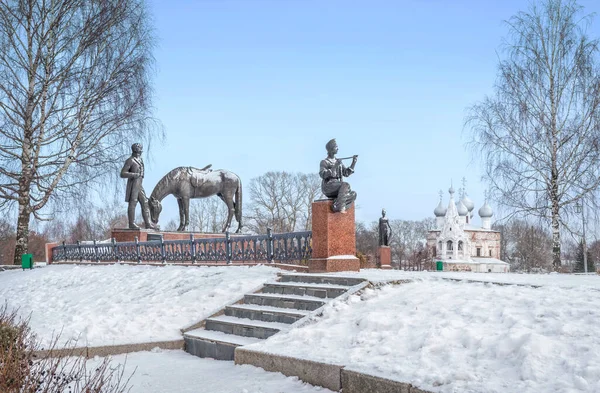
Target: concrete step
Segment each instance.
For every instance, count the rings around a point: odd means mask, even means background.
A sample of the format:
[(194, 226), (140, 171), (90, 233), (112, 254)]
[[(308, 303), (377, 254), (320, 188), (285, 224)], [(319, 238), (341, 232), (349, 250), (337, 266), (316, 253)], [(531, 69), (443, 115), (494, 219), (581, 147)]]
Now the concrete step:
[(303, 310), (286, 309), (275, 307), (257, 305), (235, 304), (236, 305), (227, 306), (225, 310), (225, 315), (241, 318), (245, 318), (253, 320), (258, 320), (268, 322), (275, 322), (289, 324), (293, 323), (307, 315), (309, 311)]
[(235, 348), (239, 346), (248, 345), (261, 341), (261, 339), (250, 337), (245, 337), (222, 333), (223, 332), (201, 329), (198, 329), (184, 333), (185, 351), (193, 355), (204, 358), (211, 358), (219, 360), (233, 360)]
[(282, 308), (302, 310), (308, 310), (310, 311), (315, 310), (326, 303), (321, 299), (316, 297), (292, 295), (264, 294), (266, 293), (255, 293), (253, 294), (246, 294), (244, 297), (244, 304), (252, 304), (275, 307)]
[(284, 323), (268, 322), (230, 316), (218, 316), (216, 317), (206, 319), (205, 324), (205, 329), (208, 330), (218, 331), (223, 333), (228, 334), (246, 337), (253, 337), (261, 339), (265, 339), (277, 333), (282, 330), (287, 330), (289, 325)]
[(339, 296), (348, 290), (348, 286), (328, 284), (313, 284), (297, 282), (279, 282), (275, 283), (269, 283), (265, 284), (262, 290), (263, 293), (272, 293), (286, 295), (311, 296), (321, 298), (334, 298)]
[(357, 285), (367, 280), (363, 278), (353, 277), (325, 276), (314, 275), (306, 274), (282, 274), (281, 277), (280, 282), (299, 282), (317, 284), (330, 284), (350, 287), (351, 286)]

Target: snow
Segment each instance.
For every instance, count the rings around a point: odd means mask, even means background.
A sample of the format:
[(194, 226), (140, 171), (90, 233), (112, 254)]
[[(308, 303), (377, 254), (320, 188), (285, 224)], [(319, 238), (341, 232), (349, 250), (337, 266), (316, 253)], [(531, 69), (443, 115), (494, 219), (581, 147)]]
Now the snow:
[(266, 266), (244, 267), (199, 267), (110, 265), (106, 266), (52, 266), (25, 271), (8, 271), (0, 273), (0, 303), (7, 301), (10, 308), (19, 308), (19, 314), (25, 317), (31, 315), (30, 325), (39, 338), (43, 345), (47, 345), (54, 334), (61, 332), (61, 343), (71, 339), (78, 340), (77, 346), (94, 346), (174, 340), (183, 338), (180, 330), (206, 318), (229, 303), (258, 288), (268, 281), (273, 281), (280, 270)]
[(542, 285), (568, 288), (573, 287), (584, 287), (600, 289), (600, 275), (583, 275), (561, 274), (554, 273), (546, 274), (491, 273), (451, 272), (429, 272), (425, 271), (417, 272), (395, 270), (363, 269), (359, 272), (330, 273), (326, 275), (337, 275), (347, 277), (357, 277), (364, 278), (374, 283), (379, 283), (392, 282), (398, 280), (442, 280), (449, 279), (464, 280), (538, 286)]
[[(151, 352), (140, 352), (111, 357), (111, 368), (123, 363), (125, 367), (124, 377), (132, 376), (129, 383), (131, 387), (130, 393), (196, 393), (200, 392), (225, 393), (334, 393), (330, 390), (306, 384), (294, 377), (287, 377), (279, 373), (267, 372), (259, 368), (247, 365), (237, 366), (231, 361), (217, 361), (210, 359), (202, 359), (188, 354), (182, 351), (167, 351), (155, 350)], [(102, 358), (96, 358), (88, 362), (88, 370), (99, 364)]]
[(322, 316), (313, 323), (273, 336), (267, 340), (247, 347), (282, 355), (342, 365), (348, 369), (409, 383), (434, 392), (560, 392), (600, 392), (600, 336), (595, 331), (600, 324), (600, 292), (585, 286), (556, 286), (581, 280), (590, 286), (595, 277), (559, 278), (550, 274), (543, 279), (529, 278), (539, 283), (545, 282), (551, 284), (536, 288), (524, 286), (441, 280), (434, 274), (396, 274), (364, 272), (368, 275), (394, 278), (408, 276), (421, 277), (414, 282), (368, 289), (343, 301), (335, 300), (324, 307)]
[[(311, 316), (309, 322), (248, 347), (284, 355), (343, 365), (349, 369), (409, 383), (434, 392), (518, 392), (523, 393), (600, 392), (600, 336), (595, 332), (600, 323), (600, 275), (546, 275), (433, 272), (410, 272), (370, 269), (356, 273), (344, 272), (329, 275), (367, 278), (376, 286), (326, 304), (321, 316)], [(10, 307), (20, 307), (21, 316), (31, 316), (32, 329), (45, 341), (62, 328), (63, 338), (80, 337), (80, 344), (93, 346), (181, 339), (181, 329), (201, 320), (267, 282), (273, 282), (279, 270), (265, 266), (249, 267), (166, 267), (115, 265), (111, 266), (50, 266), (33, 270), (0, 272), (0, 302), (6, 301)], [(252, 368), (234, 367), (232, 363), (199, 359), (177, 351), (129, 354), (128, 367), (139, 367), (133, 379), (136, 386), (132, 392), (186, 392), (199, 391), (224, 392), (311, 392), (320, 390), (280, 376), (275, 377)], [(503, 283), (517, 285), (494, 285), (488, 281)]]

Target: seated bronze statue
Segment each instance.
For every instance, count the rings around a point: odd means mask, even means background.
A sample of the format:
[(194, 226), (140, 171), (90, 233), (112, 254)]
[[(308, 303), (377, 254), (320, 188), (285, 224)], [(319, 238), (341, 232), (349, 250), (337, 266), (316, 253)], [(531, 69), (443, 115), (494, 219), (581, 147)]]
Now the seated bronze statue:
[[(335, 139), (331, 139), (326, 145), (328, 157), (321, 161), (319, 174), (322, 179), (321, 189), (324, 195), (329, 198), (335, 200), (331, 209), (335, 212), (339, 212), (344, 213), (352, 204), (356, 198), (356, 192), (352, 191), (349, 184), (342, 179), (354, 173), (354, 169), (357, 159), (357, 155), (340, 159), (335, 157), (338, 151), (338, 147)], [(344, 166), (342, 160), (352, 158), (352, 164), (348, 167)]]

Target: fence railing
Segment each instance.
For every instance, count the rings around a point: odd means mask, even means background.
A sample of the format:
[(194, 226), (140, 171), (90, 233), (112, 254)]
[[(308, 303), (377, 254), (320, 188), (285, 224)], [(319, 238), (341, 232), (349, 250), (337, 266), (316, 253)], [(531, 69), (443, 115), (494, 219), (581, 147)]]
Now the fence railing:
[(137, 241), (131, 242), (117, 242), (113, 239), (109, 242), (99, 242), (95, 241), (91, 243), (63, 244), (52, 248), (52, 262), (126, 262), (193, 263), (223, 263), (223, 264), (260, 262), (296, 264), (306, 262), (312, 256), (312, 231), (274, 234), (269, 229), (266, 235), (238, 236), (232, 236), (226, 232), (225, 237), (215, 238), (195, 238), (192, 233), (189, 240), (161, 240), (141, 242)]

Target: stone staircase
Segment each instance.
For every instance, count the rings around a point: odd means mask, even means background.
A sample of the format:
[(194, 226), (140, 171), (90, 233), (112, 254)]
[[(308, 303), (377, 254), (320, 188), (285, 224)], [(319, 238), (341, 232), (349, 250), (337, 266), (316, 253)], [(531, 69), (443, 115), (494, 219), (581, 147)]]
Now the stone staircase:
[(184, 332), (185, 349), (188, 353), (201, 357), (206, 357), (221, 360), (233, 360), (236, 347), (259, 342), (279, 332), (288, 330), (299, 323), (310, 314), (316, 313), (327, 302), (352, 290), (358, 290), (369, 283), (364, 279), (332, 276), (321, 276), (309, 274), (282, 274), (277, 282), (265, 284), (259, 292), (247, 294), (237, 303), (229, 306), (203, 321), (200, 328)]

